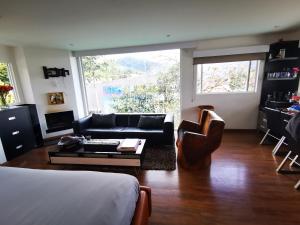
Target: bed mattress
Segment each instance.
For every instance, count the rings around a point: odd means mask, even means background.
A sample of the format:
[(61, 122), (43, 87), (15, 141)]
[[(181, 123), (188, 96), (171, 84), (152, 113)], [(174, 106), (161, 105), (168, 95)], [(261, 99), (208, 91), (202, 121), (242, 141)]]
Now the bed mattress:
[(0, 224), (7, 225), (130, 225), (132, 220), (139, 195), (139, 184), (136, 178), (132, 176), (124, 174), (95, 172), (87, 171), (66, 171), (46, 170), (0, 167)]

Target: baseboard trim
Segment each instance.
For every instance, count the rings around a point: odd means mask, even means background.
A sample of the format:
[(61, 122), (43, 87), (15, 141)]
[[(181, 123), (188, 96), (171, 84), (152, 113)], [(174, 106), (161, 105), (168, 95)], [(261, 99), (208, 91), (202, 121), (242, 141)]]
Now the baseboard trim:
[(257, 133), (257, 129), (225, 129), (224, 132), (227, 133), (237, 133), (235, 132), (244, 133)]

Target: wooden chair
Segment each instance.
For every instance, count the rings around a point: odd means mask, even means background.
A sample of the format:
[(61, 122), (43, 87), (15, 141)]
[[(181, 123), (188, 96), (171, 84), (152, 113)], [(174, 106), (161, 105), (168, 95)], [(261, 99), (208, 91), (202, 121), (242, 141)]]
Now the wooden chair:
[(176, 143), (178, 150), (178, 156), (177, 160), (179, 165), (184, 168), (189, 169), (197, 169), (204, 168), (208, 167), (211, 163), (211, 154), (220, 146), (224, 129), (225, 124), (222, 118), (219, 117), (215, 112), (207, 110), (203, 110), (200, 123), (183, 120), (179, 126), (178, 131), (178, 137)]
[(200, 123), (202, 115), (203, 110), (209, 110), (214, 111), (214, 106), (210, 105), (201, 105), (199, 106), (198, 107), (198, 111), (199, 109), (198, 114), (198, 123)]

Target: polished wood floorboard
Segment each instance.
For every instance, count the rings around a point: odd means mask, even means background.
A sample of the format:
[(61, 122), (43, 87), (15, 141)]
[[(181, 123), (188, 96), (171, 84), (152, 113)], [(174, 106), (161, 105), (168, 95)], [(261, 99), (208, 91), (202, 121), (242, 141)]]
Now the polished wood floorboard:
[[(273, 157), (271, 153), (272, 145), (265, 145), (261, 146), (258, 144), (261, 136), (254, 132), (235, 132), (226, 132), (222, 145), (213, 155), (212, 165), (209, 169), (198, 171), (188, 171), (178, 168), (174, 171), (142, 171), (138, 178), (141, 184), (152, 188), (153, 213), (149, 221), (150, 225), (246, 225), (295, 225), (300, 223), (300, 191), (294, 190), (293, 186), (300, 179), (300, 175), (276, 174), (275, 169), (283, 157)], [(34, 150), (8, 163), (7, 166), (13, 166), (29, 168), (52, 169), (75, 169), (68, 166), (48, 165), (47, 160), (47, 151), (52, 147), (47, 147)]]

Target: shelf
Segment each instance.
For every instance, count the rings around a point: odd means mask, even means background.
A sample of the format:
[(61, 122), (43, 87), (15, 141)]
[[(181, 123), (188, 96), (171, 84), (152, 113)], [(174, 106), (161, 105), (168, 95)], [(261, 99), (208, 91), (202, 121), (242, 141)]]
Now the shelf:
[(282, 59), (280, 58), (269, 59), (268, 62), (284, 61), (300, 60), (299, 59), (299, 57), (287, 57)]

